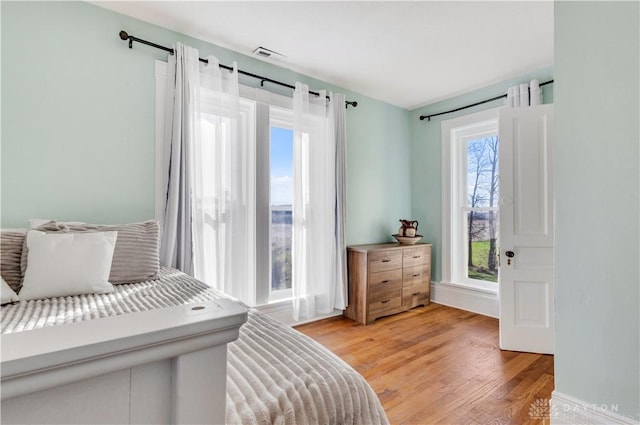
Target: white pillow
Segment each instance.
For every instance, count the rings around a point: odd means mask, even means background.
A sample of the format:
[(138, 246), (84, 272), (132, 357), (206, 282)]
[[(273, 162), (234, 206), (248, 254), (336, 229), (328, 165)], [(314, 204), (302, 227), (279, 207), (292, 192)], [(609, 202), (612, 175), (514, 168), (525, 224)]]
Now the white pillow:
[(20, 299), (25, 300), (93, 293), (109, 293), (114, 291), (112, 284), (108, 281), (117, 235), (116, 231), (106, 232), (76, 233), (47, 233), (35, 230), (29, 230), (26, 239), (26, 244), (29, 250), (27, 263), (22, 288), (19, 293)]
[(13, 302), (19, 301), (19, 297), (0, 275), (1, 284), (1, 288), (0, 295), (2, 305)]

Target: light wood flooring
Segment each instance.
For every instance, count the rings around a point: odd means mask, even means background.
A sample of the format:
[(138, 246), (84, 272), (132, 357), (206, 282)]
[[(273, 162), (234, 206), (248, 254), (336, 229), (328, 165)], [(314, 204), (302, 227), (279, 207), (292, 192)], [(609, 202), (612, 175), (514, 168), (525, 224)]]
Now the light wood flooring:
[(553, 356), (505, 351), (498, 349), (498, 320), (492, 318), (436, 304), (377, 320), (371, 325), (365, 326), (341, 316), (295, 327), (300, 331), (326, 346), (364, 376), (379, 396), (391, 424), (474, 424), (549, 424), (549, 417), (540, 419), (537, 414), (542, 403), (547, 403), (554, 386)]

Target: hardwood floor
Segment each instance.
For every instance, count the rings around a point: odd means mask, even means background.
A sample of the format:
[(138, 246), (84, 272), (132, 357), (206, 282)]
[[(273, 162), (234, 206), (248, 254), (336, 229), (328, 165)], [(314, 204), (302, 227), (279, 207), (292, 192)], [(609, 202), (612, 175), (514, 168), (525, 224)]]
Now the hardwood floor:
[(364, 376), (379, 396), (391, 424), (463, 424), (468, 425), (491, 424), (549, 424), (549, 417), (539, 413), (546, 407), (554, 386), (553, 367), (553, 356), (505, 351), (498, 349), (498, 320), (492, 318), (436, 304), (377, 320), (372, 325), (366, 326), (340, 316), (296, 327), (300, 331), (326, 346)]

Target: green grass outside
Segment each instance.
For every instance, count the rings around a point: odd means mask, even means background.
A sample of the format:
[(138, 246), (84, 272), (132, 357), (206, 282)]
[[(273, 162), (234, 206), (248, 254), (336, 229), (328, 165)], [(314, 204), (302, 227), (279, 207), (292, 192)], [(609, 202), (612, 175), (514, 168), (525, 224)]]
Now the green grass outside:
[(489, 241), (477, 241), (472, 243), (472, 261), (475, 267), (468, 269), (468, 274), (469, 278), (488, 281), (497, 282), (497, 272), (494, 274), (488, 272), (488, 263)]

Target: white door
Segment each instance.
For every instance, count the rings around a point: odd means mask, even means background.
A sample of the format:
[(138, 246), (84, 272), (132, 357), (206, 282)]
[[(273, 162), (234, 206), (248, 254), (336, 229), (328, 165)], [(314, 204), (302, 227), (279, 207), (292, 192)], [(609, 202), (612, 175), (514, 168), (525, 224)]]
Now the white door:
[(554, 132), (553, 105), (542, 105), (526, 108), (505, 108), (500, 111), (499, 119), (500, 213), (500, 248), (499, 295), (500, 314), (499, 327), (501, 349), (551, 354), (554, 350), (554, 298), (553, 239), (554, 239), (552, 174), (553, 170), (553, 144)]

